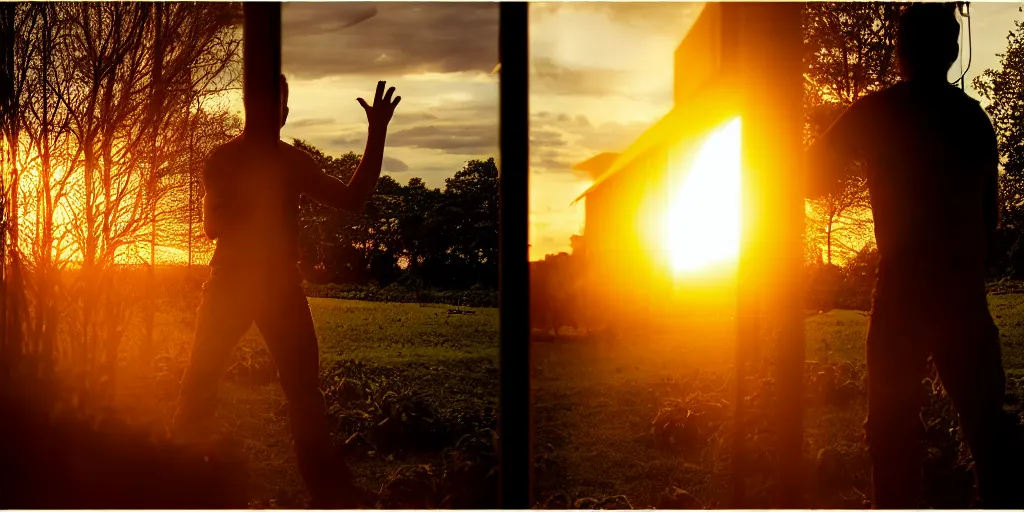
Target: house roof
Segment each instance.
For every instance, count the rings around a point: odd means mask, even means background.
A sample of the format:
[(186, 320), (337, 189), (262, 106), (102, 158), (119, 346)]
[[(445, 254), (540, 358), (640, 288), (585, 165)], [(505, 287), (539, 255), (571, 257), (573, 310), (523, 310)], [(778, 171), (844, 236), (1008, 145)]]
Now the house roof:
[(596, 155), (589, 159), (571, 166), (573, 170), (585, 172), (596, 180), (607, 170), (618, 157), (619, 153), (604, 152)]

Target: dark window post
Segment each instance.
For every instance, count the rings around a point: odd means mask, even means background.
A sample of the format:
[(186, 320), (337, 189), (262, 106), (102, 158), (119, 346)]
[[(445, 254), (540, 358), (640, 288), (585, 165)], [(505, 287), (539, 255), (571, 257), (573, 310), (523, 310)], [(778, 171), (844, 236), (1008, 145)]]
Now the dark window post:
[(245, 133), (247, 140), (259, 147), (275, 147), (280, 135), (280, 86), (278, 78), (281, 72), (281, 4), (277, 2), (245, 2), (244, 7), (243, 54), (243, 96), (245, 100)]
[(499, 55), (500, 67), (500, 152), (499, 183), (500, 209), (499, 236), (499, 283), (501, 383), (500, 398), (500, 504), (503, 509), (527, 509), (532, 507), (532, 467), (530, 405), (530, 366), (528, 302), (528, 155), (529, 145), (528, 122), (528, 5), (524, 2), (500, 3)]
[(772, 114), (764, 133), (771, 135), (774, 152), (771, 156), (775, 185), (775, 202), (780, 228), (777, 232), (778, 267), (773, 274), (777, 277), (773, 304), (776, 308), (780, 335), (778, 356), (780, 401), (779, 452), (781, 464), (779, 508), (805, 508), (806, 476), (803, 461), (804, 399), (804, 379), (806, 352), (803, 307), (803, 241), (805, 214), (803, 188), (795, 185), (803, 183), (802, 168), (792, 162), (803, 162), (803, 124), (802, 9), (799, 3), (765, 3), (760, 5), (769, 12), (760, 18), (764, 26), (765, 39), (772, 42), (769, 51), (775, 58), (770, 67), (773, 105)]
[(802, 459), (804, 405), (803, 382), (805, 355), (802, 297), (802, 243), (804, 216), (801, 167), (793, 162), (803, 162), (802, 134), (803, 124), (802, 93), (802, 26), (801, 3), (760, 3), (729, 4), (739, 11), (739, 35), (742, 39), (741, 52), (744, 97), (743, 140), (746, 197), (744, 203), (756, 217), (750, 227), (753, 244), (746, 252), (749, 268), (742, 278), (754, 280), (741, 285), (757, 287), (745, 289), (741, 345), (749, 360), (758, 342), (768, 341), (758, 322), (770, 326), (777, 335), (776, 370), (779, 397), (776, 421), (779, 487), (774, 507), (794, 509), (803, 508), (806, 475)]

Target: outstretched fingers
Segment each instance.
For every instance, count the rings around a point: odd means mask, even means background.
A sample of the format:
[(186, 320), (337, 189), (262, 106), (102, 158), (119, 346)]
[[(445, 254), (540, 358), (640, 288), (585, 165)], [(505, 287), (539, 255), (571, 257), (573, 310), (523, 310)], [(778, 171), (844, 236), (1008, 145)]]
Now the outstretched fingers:
[(392, 108), (396, 107), (401, 100), (401, 96), (399, 96), (395, 98), (392, 104)]
[(386, 83), (385, 81), (378, 81), (377, 87), (375, 93), (374, 99), (376, 104), (377, 102), (381, 101), (384, 94), (385, 87)]
[(357, 101), (362, 107), (365, 111), (369, 112), (370, 108), (370, 107), (364, 99), (360, 97), (361, 98), (357, 98)]
[(392, 102), (392, 97), (395, 91), (395, 87), (392, 87), (388, 88), (386, 93), (383, 98), (386, 103), (391, 104)]

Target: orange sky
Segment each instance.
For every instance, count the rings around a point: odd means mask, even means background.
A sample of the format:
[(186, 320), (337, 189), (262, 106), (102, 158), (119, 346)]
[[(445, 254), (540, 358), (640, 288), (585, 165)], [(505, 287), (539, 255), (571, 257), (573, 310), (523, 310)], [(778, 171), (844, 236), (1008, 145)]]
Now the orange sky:
[[(570, 250), (569, 236), (583, 232), (584, 202), (570, 207), (571, 201), (590, 185), (590, 179), (571, 170), (573, 164), (605, 151), (619, 152), (672, 107), (672, 55), (702, 8), (701, 3), (530, 3), (531, 97), (530, 260), (542, 259), (546, 254)], [(1003, 52), (1014, 21), (1024, 19), (1017, 3), (971, 3), (973, 58), (967, 74), (967, 84), (985, 69), (999, 66), (997, 54)], [(951, 67), (951, 79), (960, 76), (959, 60)], [(966, 91), (977, 98), (977, 94), (969, 84)]]

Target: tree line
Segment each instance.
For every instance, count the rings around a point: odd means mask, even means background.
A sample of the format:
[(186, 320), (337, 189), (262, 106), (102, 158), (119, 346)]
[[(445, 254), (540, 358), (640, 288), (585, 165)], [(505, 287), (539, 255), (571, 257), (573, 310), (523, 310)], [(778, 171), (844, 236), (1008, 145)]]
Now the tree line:
[[(372, 284), (381, 287), (397, 284), (414, 289), (430, 288), (448, 290), (462, 290), (473, 288), (496, 289), (498, 274), (498, 171), (494, 157), (486, 160), (469, 160), (461, 170), (445, 180), (444, 188), (428, 188), (422, 178), (412, 176), (404, 186), (391, 176), (383, 175), (364, 212), (358, 214), (329, 208), (304, 198), (300, 206), (300, 265), (307, 280), (315, 283)], [(348, 182), (358, 165), (360, 156), (350, 152), (334, 158), (304, 141), (295, 140), (294, 145), (308, 154), (331, 176)]]

